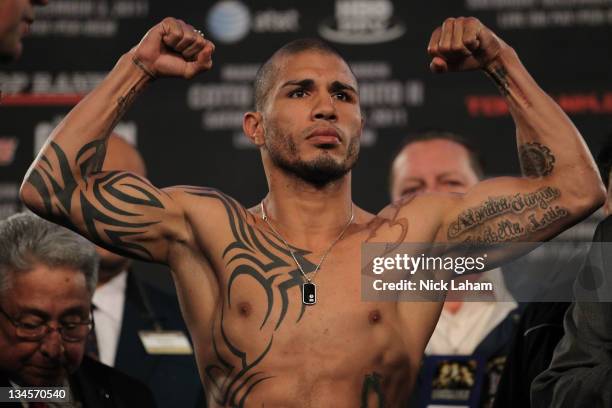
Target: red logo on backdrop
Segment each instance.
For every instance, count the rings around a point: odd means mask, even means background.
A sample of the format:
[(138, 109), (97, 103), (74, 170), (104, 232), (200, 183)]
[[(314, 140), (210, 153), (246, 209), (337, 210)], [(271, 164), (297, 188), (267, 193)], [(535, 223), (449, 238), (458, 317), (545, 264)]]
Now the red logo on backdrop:
[[(600, 93), (593, 92), (589, 93), (561, 93), (553, 97), (563, 110), (568, 114), (608, 114), (612, 113), (612, 92), (604, 92)], [(466, 108), (470, 116), (475, 117), (497, 117), (509, 115), (509, 110), (505, 98), (497, 95), (468, 95), (465, 100)]]
[(18, 144), (18, 139), (14, 137), (0, 137), (0, 166), (7, 166), (13, 163)]

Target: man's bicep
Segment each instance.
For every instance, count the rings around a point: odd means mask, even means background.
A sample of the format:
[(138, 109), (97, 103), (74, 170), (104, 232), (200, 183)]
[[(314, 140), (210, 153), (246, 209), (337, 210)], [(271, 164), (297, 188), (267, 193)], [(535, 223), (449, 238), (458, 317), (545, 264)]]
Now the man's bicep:
[(99, 172), (90, 175), (85, 179), (78, 178), (68, 172), (53, 172), (40, 167), (34, 170), (22, 188), (22, 195), (37, 195), (36, 199), (24, 199), (31, 209), (40, 215), (75, 230), (97, 244), (120, 254), (145, 260), (166, 263), (169, 241), (184, 240), (188, 239), (188, 229), (184, 221), (182, 207), (169, 191), (165, 191), (157, 188), (144, 178), (128, 172), (120, 171)]
[(578, 208), (580, 204), (575, 198), (564, 195), (553, 179), (542, 178), (534, 179), (504, 177), (483, 181), (463, 195), (458, 195), (449, 200), (442, 224), (437, 237), (439, 241), (455, 243), (469, 243), (489, 245), (510, 242), (536, 242), (549, 240), (577, 221), (581, 212)]

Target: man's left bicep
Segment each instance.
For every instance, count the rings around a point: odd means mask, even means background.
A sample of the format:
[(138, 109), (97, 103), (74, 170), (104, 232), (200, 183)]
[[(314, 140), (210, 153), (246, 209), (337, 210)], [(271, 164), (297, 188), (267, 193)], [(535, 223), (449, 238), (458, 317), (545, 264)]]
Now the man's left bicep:
[(534, 179), (505, 177), (486, 180), (476, 185), (465, 194), (452, 199), (444, 216), (442, 225), (438, 233), (438, 240), (446, 242), (490, 245), (508, 242), (536, 242), (549, 240), (579, 220), (584, 212), (578, 209), (579, 204), (574, 198), (565, 196), (553, 179), (542, 178)]

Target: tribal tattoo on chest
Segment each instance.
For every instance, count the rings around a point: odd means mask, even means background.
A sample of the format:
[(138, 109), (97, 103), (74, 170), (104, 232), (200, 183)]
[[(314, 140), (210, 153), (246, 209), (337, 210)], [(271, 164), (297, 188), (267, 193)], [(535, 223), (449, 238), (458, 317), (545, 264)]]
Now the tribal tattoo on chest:
[[(274, 377), (272, 373), (267, 373), (259, 369), (259, 365), (272, 348), (274, 335), (286, 320), (291, 306), (299, 305), (299, 312), (292, 322), (297, 323), (302, 319), (308, 307), (300, 301), (300, 296), (290, 295), (290, 291), (299, 291), (304, 280), (290, 253), (276, 237), (253, 226), (246, 221), (252, 217), (239, 203), (213, 188), (187, 188), (186, 192), (193, 195), (219, 200), (223, 204), (231, 232), (231, 240), (222, 253), (227, 275), (227, 286), (219, 318), (212, 326), (212, 344), (214, 359), (205, 368), (206, 380), (209, 384), (209, 392), (220, 406), (243, 407), (247, 398), (258, 384)], [(259, 284), (265, 294), (265, 314), (259, 325), (259, 333), (250, 335), (259, 337), (264, 336), (270, 337), (262, 351), (249, 353), (237, 345), (236, 339), (230, 338), (226, 329), (227, 313), (237, 306), (232, 301), (232, 293), (238, 280), (245, 277), (250, 278)], [(304, 257), (310, 253), (302, 249), (292, 247), (295, 257), (307, 274), (315, 271), (315, 265)]]

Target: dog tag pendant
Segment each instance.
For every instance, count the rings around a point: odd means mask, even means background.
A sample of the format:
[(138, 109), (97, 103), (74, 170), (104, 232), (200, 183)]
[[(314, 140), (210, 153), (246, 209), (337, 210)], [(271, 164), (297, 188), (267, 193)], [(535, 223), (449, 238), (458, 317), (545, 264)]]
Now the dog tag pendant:
[(308, 305), (314, 305), (316, 302), (316, 286), (314, 283), (310, 282), (305, 282), (307, 283), (303, 283), (302, 290), (303, 300), (303, 304)]

